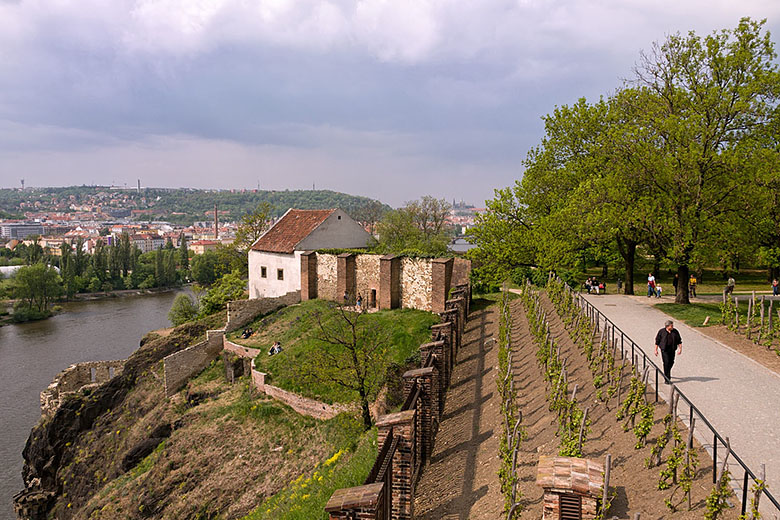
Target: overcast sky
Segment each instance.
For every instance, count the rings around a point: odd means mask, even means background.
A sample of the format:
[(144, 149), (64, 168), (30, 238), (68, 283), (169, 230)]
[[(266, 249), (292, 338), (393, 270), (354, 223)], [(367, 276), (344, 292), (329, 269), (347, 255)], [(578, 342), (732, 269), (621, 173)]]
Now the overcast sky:
[(425, 194), (482, 204), (497, 187), (507, 186), (522, 175), (522, 158), (541, 139), (541, 116), (582, 96), (593, 99), (613, 91), (629, 76), (640, 52), (672, 32), (694, 30), (701, 34), (736, 25), (740, 17), (767, 18), (769, 30), (780, 35), (780, 0), (759, 0), (353, 0), (0, 0), (0, 187), (17, 187), (22, 177), (28, 186), (84, 184), (135, 184), (137, 177), (146, 186), (288, 189), (324, 188), (370, 196), (397, 205)]

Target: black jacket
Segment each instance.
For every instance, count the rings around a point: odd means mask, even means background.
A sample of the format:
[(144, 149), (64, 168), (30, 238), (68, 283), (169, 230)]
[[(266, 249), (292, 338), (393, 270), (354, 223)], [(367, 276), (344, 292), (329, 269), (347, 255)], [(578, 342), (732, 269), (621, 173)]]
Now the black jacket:
[(655, 345), (663, 349), (668, 348), (666, 343), (668, 334), (671, 334), (673, 338), (673, 345), (672, 350), (682, 343), (682, 340), (678, 330), (673, 328), (671, 332), (667, 331), (666, 328), (661, 328), (658, 332), (655, 339)]

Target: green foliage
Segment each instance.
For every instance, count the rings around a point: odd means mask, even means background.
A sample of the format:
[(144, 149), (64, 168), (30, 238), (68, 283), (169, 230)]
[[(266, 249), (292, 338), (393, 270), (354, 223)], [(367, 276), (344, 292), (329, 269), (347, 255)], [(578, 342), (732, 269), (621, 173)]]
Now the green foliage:
[(233, 244), (239, 250), (245, 253), (251, 246), (269, 227), (271, 216), (273, 212), (273, 208), (269, 202), (263, 202), (257, 206), (251, 211), (242, 216), (236, 232), (235, 240)]
[(243, 299), (245, 298), (246, 281), (242, 279), (238, 272), (233, 272), (225, 275), (207, 291), (200, 301), (200, 316), (208, 315), (223, 309), (226, 307), (228, 301)]
[(200, 255), (197, 255), (192, 259), (191, 272), (193, 280), (201, 285), (208, 286), (215, 282), (217, 278), (217, 274), (218, 256), (216, 252), (212, 251), (207, 251)]
[(705, 520), (716, 520), (722, 517), (724, 513), (729, 507), (728, 500), (732, 495), (732, 491), (729, 484), (731, 478), (729, 470), (725, 469), (722, 473), (720, 480), (716, 483), (706, 501), (706, 510), (704, 516)]
[(174, 327), (196, 318), (198, 314), (198, 306), (191, 297), (185, 294), (179, 294), (176, 297), (168, 314), (168, 318)]
[(11, 291), (14, 297), (23, 303), (17, 310), (27, 309), (26, 316), (32, 316), (31, 311), (37, 311), (38, 315), (47, 314), (51, 302), (60, 296), (63, 292), (61, 279), (56, 270), (40, 262), (31, 266), (18, 269), (11, 279)]
[(311, 472), (303, 473), (280, 491), (267, 499), (253, 511), (240, 520), (263, 520), (267, 519), (282, 520), (305, 520), (320, 519), (327, 520), (328, 516), (324, 511), (325, 504), (336, 489), (347, 488), (361, 485), (372, 468), (377, 453), (376, 430), (371, 430), (362, 435), (356, 443), (352, 443), (341, 448), (330, 457), (316, 465)]
[(418, 201), (409, 202), (405, 207), (395, 210), (386, 212), (382, 220), (378, 223), (377, 228), (379, 239), (375, 249), (380, 253), (430, 255), (434, 256), (446, 254), (451, 235), (451, 231), (446, 221), (451, 207), (444, 199), (439, 200), (429, 196), (424, 196)]
[[(331, 303), (323, 300), (309, 300), (297, 305), (284, 308), (258, 319), (246, 326), (258, 332), (249, 339), (241, 340), (239, 331), (229, 334), (229, 340), (257, 349), (262, 351), (255, 359), (257, 369), (266, 373), (273, 384), (289, 391), (330, 403), (340, 402), (345, 403), (358, 402), (360, 397), (356, 391), (346, 389), (327, 378), (330, 364), (322, 366), (317, 378), (310, 368), (322, 355), (323, 350), (330, 351), (332, 347), (319, 339), (317, 312), (323, 317), (332, 312)], [(377, 385), (382, 386), (391, 365), (402, 365), (417, 352), (420, 344), (430, 341), (430, 326), (438, 322), (438, 318), (431, 313), (412, 309), (397, 309), (365, 314), (360, 318), (367, 329), (381, 329), (387, 334), (389, 348), (384, 359), (376, 359), (373, 371), (381, 380)], [(271, 357), (266, 354), (274, 341), (279, 341), (283, 348), (282, 352)], [(378, 388), (371, 391), (370, 400), (375, 399)]]

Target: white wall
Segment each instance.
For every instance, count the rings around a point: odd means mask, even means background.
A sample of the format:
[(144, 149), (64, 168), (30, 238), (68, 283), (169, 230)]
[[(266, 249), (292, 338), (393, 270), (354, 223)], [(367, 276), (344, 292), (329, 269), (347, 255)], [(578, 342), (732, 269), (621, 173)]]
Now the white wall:
[[(300, 290), (301, 286), (300, 265), (301, 250), (290, 254), (275, 253), (249, 250), (249, 298), (275, 297), (282, 296), (292, 291)], [(277, 280), (277, 269), (284, 269), (284, 280)], [(261, 266), (266, 266), (267, 278), (261, 278)]]
[(301, 251), (334, 248), (362, 248), (367, 246), (371, 237), (360, 225), (349, 217), (344, 211), (337, 209), (329, 217), (298, 245), (296, 249)]

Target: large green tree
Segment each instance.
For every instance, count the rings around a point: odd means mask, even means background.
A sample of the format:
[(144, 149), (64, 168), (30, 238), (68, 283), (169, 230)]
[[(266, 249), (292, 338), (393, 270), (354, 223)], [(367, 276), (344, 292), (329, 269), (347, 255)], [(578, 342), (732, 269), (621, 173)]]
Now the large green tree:
[(16, 271), (12, 279), (12, 291), (15, 298), (21, 300), (25, 308), (43, 313), (47, 311), (52, 301), (62, 295), (62, 282), (56, 270), (42, 263), (38, 263), (31, 266), (23, 267)]
[(379, 237), (377, 250), (388, 253), (403, 253), (414, 252), (431, 255), (440, 255), (446, 253), (452, 233), (447, 221), (451, 208), (450, 204), (443, 199), (436, 199), (430, 196), (424, 196), (420, 200), (408, 202), (405, 206), (399, 209), (386, 212), (377, 226)]
[[(641, 167), (636, 172), (641, 182), (651, 188), (643, 199), (652, 214), (647, 231), (654, 234), (654, 242), (677, 268), (680, 280), (688, 280), (690, 268), (707, 245), (708, 227), (726, 225), (728, 210), (751, 187), (749, 173), (751, 166), (745, 163), (743, 149), (751, 135), (759, 131), (770, 121), (780, 88), (773, 44), (763, 22), (742, 19), (735, 29), (717, 32), (703, 38), (691, 32), (687, 35), (674, 34), (644, 54), (636, 70), (636, 86), (647, 94), (637, 97), (639, 104), (633, 108), (644, 115), (633, 152)], [(688, 285), (681, 282), (676, 299), (677, 303), (689, 303)]]

